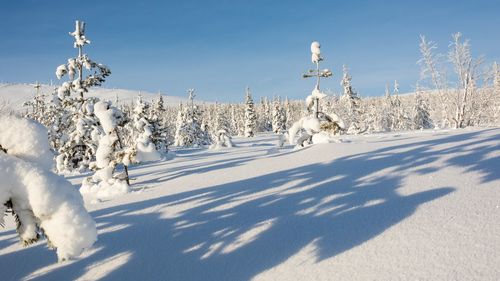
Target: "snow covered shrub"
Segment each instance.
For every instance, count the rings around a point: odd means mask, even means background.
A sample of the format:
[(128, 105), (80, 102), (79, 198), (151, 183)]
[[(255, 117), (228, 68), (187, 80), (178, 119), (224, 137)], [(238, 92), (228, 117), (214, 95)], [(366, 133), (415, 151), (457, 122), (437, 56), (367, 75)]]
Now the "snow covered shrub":
[[(50, 171), (52, 167), (52, 155), (49, 148), (47, 138), (47, 131), (41, 125), (29, 120), (11, 116), (0, 116), (0, 184), (0, 213), (9, 212), (16, 216), (17, 231), (23, 245), (28, 245), (37, 241), (40, 237), (45, 236), (50, 247), (56, 249), (59, 260), (62, 261), (80, 255), (83, 250), (91, 246), (97, 240), (97, 233), (95, 223), (85, 209), (81, 195), (75, 190), (69, 182), (62, 177), (54, 174)], [(0, 224), (3, 224), (3, 215), (0, 219)]]

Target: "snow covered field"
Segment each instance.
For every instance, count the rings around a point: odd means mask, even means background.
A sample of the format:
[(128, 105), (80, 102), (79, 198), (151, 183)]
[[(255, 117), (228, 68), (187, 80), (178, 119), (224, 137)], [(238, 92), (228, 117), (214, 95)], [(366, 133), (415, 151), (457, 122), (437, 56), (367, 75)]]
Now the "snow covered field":
[[(234, 139), (237, 147), (219, 150), (178, 150), (173, 160), (153, 162), (132, 168), (132, 186), (133, 192), (111, 200), (94, 203), (87, 199), (87, 207), (97, 223), (99, 235), (96, 244), (78, 259), (58, 264), (56, 255), (41, 242), (24, 249), (18, 243), (12, 218), (8, 218), (6, 228), (0, 228), (0, 270), (3, 280), (314, 280), (499, 280), (500, 274), (500, 129), (465, 129), (446, 131), (428, 131), (408, 133), (342, 137), (342, 143), (319, 144), (299, 150), (276, 148), (277, 137), (269, 134), (250, 139)], [(78, 188), (83, 176), (71, 176), (70, 180)]]

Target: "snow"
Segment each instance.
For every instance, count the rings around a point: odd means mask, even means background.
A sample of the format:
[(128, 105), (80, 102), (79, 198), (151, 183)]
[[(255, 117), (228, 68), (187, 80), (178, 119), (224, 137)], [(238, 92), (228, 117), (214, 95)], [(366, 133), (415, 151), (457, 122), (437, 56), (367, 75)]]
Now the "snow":
[[(358, 136), (340, 136), (342, 142), (319, 144), (296, 150), (289, 146), (276, 151), (277, 135), (265, 134), (250, 138), (233, 138), (236, 147), (228, 150), (180, 149), (173, 160), (149, 163), (131, 168), (132, 192), (111, 200), (86, 204), (98, 225), (99, 241), (78, 260), (57, 264), (46, 249), (38, 245), (22, 249), (14, 239), (13, 222), (9, 218), (5, 229), (0, 229), (0, 270), (3, 280), (84, 280), (101, 278), (111, 280), (461, 280), (498, 280), (500, 276), (500, 236), (500, 194), (498, 190), (500, 183), (500, 128), (490, 129), (444, 130)], [(70, 178), (77, 185), (82, 178)]]
[(118, 142), (119, 142), (117, 134), (116, 127), (123, 118), (122, 112), (115, 107), (111, 106), (111, 103), (107, 101), (99, 101), (94, 105), (95, 114), (98, 118), (105, 131), (105, 135), (100, 138), (98, 147), (96, 153), (96, 158), (95, 165), (97, 170), (93, 176), (88, 178), (84, 179), (80, 189), (80, 193), (88, 198), (92, 198), (92, 200), (98, 200), (110, 198), (130, 192), (130, 188), (125, 179), (113, 177), (113, 173), (117, 165), (121, 162), (123, 162), (123, 158), (129, 158), (126, 152), (119, 157), (122, 159), (116, 159), (115, 151)]
[[(80, 255), (85, 248), (89, 248), (96, 240), (97, 233), (95, 223), (84, 207), (82, 198), (66, 179), (50, 172), (53, 164), (47, 141), (47, 132), (42, 126), (31, 121), (13, 116), (0, 116), (0, 146), (8, 152), (0, 151), (0, 213), (3, 214), (7, 208), (4, 204), (10, 200), (12, 204), (12, 208), (19, 218), (20, 224), (18, 232), (23, 244), (30, 244), (38, 239), (38, 227), (43, 230), (46, 237), (50, 238), (50, 244), (57, 249), (58, 260), (65, 260)], [(2, 215), (0, 221), (1, 225), (4, 219)]]
[[(5, 84), (0, 83), (0, 101), (4, 100), (9, 102), (9, 105), (13, 108), (18, 109), (22, 109), (22, 104), (26, 101), (32, 99), (35, 92), (33, 85), (27, 84)], [(117, 96), (120, 104), (129, 104), (134, 101), (139, 93), (139, 91), (121, 89), (113, 89), (97, 87), (90, 88), (88, 93), (85, 93), (85, 97), (98, 97), (102, 100), (110, 100), (114, 101)], [(188, 99), (186, 98), (167, 95), (168, 96), (163, 96), (165, 105), (172, 106), (178, 106), (180, 102), (187, 103)], [(48, 85), (41, 85), (40, 93), (46, 94), (50, 96), (56, 86)], [(145, 100), (151, 100), (157, 97), (158, 93), (153, 93), (142, 91), (140, 91)], [(60, 87), (60, 98), (64, 97), (63, 89)], [(69, 89), (70, 85), (67, 81), (62, 84), (66, 84), (66, 88)], [(195, 103), (208, 103), (203, 101), (195, 101)]]
[(8, 154), (17, 156), (17, 157), (29, 162), (33, 162), (42, 167), (46, 167), (50, 170), (53, 165), (53, 155), (49, 148), (47, 134), (47, 130), (40, 124), (26, 119), (22, 119), (14, 116), (0, 116), (0, 143), (3, 148), (7, 150)]
[(321, 56), (320, 43), (315, 41), (311, 43), (311, 51), (312, 55), (311, 59), (313, 63), (317, 63), (321, 60)]

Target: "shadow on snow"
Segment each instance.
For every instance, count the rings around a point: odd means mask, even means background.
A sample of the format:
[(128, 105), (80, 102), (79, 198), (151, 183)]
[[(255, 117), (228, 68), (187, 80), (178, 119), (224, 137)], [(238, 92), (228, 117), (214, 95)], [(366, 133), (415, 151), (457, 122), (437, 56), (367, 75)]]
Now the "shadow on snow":
[[(82, 276), (91, 266), (123, 253), (130, 253), (130, 259), (119, 267), (107, 272), (102, 280), (247, 280), (285, 261), (311, 243), (315, 246), (315, 260), (319, 261), (335, 256), (366, 242), (412, 215), (420, 205), (449, 194), (455, 188), (445, 186), (404, 196), (397, 193), (410, 169), (415, 173), (437, 172), (442, 168), (438, 165), (424, 169), (423, 165), (444, 161), (447, 165), (463, 167), (468, 171), (480, 171), (484, 181), (499, 180), (500, 172), (494, 169), (500, 165), (499, 157), (487, 157), (490, 152), (499, 150), (499, 134), (489, 137), (481, 136), (482, 132), (472, 132), (453, 136), (440, 137), (429, 141), (418, 141), (408, 144), (396, 145), (369, 152), (336, 159), (332, 162), (308, 165), (220, 185), (113, 207), (92, 212), (101, 230), (114, 226), (123, 226), (101, 233), (95, 247), (97, 251), (89, 256), (46, 272), (38, 277), (42, 280), (71, 280)], [(3, 275), (18, 279), (54, 262), (45, 248), (39, 244), (32, 247), (0, 256), (0, 271)], [(232, 159), (227, 163), (212, 163), (204, 167), (187, 167), (174, 171), (166, 171), (163, 181), (176, 177), (244, 164), (251, 158)], [(169, 214), (168, 209), (183, 206), (188, 206), (174, 216)], [(21, 276), (9, 276), (8, 270), (15, 267)], [(392, 166), (394, 171), (382, 175), (377, 172)], [(37, 261), (33, 264), (22, 266), (27, 259)]]

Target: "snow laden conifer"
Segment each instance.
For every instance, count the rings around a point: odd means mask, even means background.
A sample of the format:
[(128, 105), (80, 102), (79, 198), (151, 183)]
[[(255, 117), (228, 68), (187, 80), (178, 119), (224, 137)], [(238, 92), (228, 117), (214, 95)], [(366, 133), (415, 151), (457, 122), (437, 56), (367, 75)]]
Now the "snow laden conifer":
[(264, 96), (265, 97), (261, 97), (260, 102), (258, 106), (256, 111), (257, 113), (257, 125), (258, 129), (256, 129), (260, 132), (264, 132), (271, 131), (272, 129), (272, 119), (270, 107), (271, 107), (268, 98)]
[(412, 126), (412, 119), (410, 115), (401, 100), (399, 96), (399, 84), (395, 79), (394, 83), (394, 87), (393, 94), (394, 98), (392, 104), (392, 109), (393, 117), (391, 130), (396, 131), (409, 130)]
[[(99, 199), (121, 194), (128, 193), (130, 182), (129, 183), (128, 167), (134, 160), (136, 156), (136, 150), (134, 147), (130, 148), (124, 148), (118, 129), (119, 126), (123, 126), (125, 119), (122, 112), (107, 101), (100, 101), (95, 104), (95, 113), (102, 125), (105, 134), (100, 138), (96, 156), (96, 161), (90, 164), (90, 168), (96, 172), (93, 176), (85, 179), (80, 190), (81, 194), (89, 194)], [(118, 165), (122, 165), (124, 169), (124, 173), (117, 173), (116, 169)]]
[(345, 109), (346, 113), (345, 119), (347, 119), (347, 124), (348, 128), (347, 133), (350, 134), (358, 134), (362, 133), (368, 129), (362, 124), (361, 115), (362, 115), (361, 108), (361, 100), (357, 93), (353, 89), (351, 83), (352, 78), (349, 73), (347, 66), (343, 64), (343, 76), (341, 81), (341, 85), (343, 88), (343, 94), (340, 98), (340, 102)]
[(205, 145), (209, 145), (211, 142), (208, 132), (202, 128), (202, 113), (198, 106), (194, 105), (194, 101), (195, 93), (194, 89), (188, 90), (189, 105), (180, 108), (177, 119), (175, 139), (174, 146), (189, 147), (197, 147)]
[(36, 82), (33, 86), (35, 90), (34, 96), (33, 96), (32, 100), (27, 101), (22, 104), (27, 110), (25, 117), (36, 121), (46, 126), (50, 124), (50, 120), (48, 120), (45, 114), (45, 109), (46, 111), (47, 106), (45, 101), (46, 97), (41, 91), (42, 86), (40, 83)]
[(156, 149), (160, 154), (164, 154), (168, 152), (168, 147), (170, 144), (168, 139), (169, 131), (168, 125), (166, 119), (166, 109), (164, 103), (163, 97), (160, 92), (157, 98), (153, 100), (153, 101), (149, 115), (149, 119), (152, 130), (151, 139), (154, 144)]
[(256, 127), (257, 123), (257, 118), (256, 114), (253, 100), (250, 92), (250, 88), (248, 86), (246, 89), (245, 110), (245, 125), (244, 136), (248, 138), (254, 136), (255, 134)]
[(423, 97), (423, 95), (421, 91), (417, 86), (417, 90), (414, 96), (414, 101), (412, 109), (412, 130), (428, 129), (433, 127), (433, 122), (430, 116), (430, 109), (428, 105), (428, 101)]
[(142, 95), (139, 95), (132, 113), (133, 114), (132, 119), (135, 134), (134, 134), (136, 153), (135, 161), (139, 162), (159, 160), (161, 158), (160, 154), (156, 149), (155, 145), (153, 142), (153, 126), (148, 118), (150, 105), (142, 99)]
[[(83, 51), (83, 47), (90, 43), (85, 34), (85, 22), (76, 21), (75, 31), (69, 33), (74, 39), (74, 48), (78, 49), (78, 55), (74, 58), (68, 59), (67, 63), (59, 66), (56, 70), (56, 75), (59, 80), (64, 76), (68, 76), (69, 80), (57, 88), (57, 92), (58, 102), (64, 109), (58, 117), (57, 123), (61, 125), (55, 133), (60, 135), (61, 142), (58, 146), (58, 151), (60, 154), (57, 158), (57, 167), (59, 171), (68, 170), (83, 170), (89, 167), (90, 162), (94, 161), (99, 137), (103, 133), (98, 120), (94, 113), (94, 105), (97, 100), (96, 98), (85, 98), (83, 93), (88, 92), (89, 88), (96, 86), (100, 86), (111, 73), (107, 67), (90, 59)], [(84, 77), (84, 70), (86, 70), (90, 73)], [(67, 126), (65, 132), (59, 131)]]
[(273, 115), (272, 124), (273, 131), (274, 133), (283, 134), (286, 130), (286, 118), (285, 111), (281, 103), (281, 100), (279, 96), (274, 98), (273, 102), (272, 117)]
[(378, 126), (376, 126), (376, 131), (381, 132), (383, 132), (390, 131), (393, 127), (394, 116), (393, 111), (393, 99), (392, 99), (390, 90), (388, 85), (386, 85), (385, 92), (385, 94), (381, 103), (381, 109), (379, 114), (378, 115), (380, 116), (378, 120)]
[[(303, 75), (304, 78), (315, 77), (316, 79), (316, 84), (311, 94), (306, 99), (307, 110), (309, 115), (302, 118), (295, 122), (289, 130), (288, 139), (290, 144), (294, 144), (296, 134), (302, 131), (302, 135), (297, 139), (297, 145), (302, 146), (306, 143), (322, 142), (329, 139), (328, 135), (331, 133), (333, 134), (344, 128), (343, 121), (335, 114), (328, 115), (323, 112), (320, 112), (320, 100), (328, 96), (320, 90), (320, 82), (321, 78), (327, 78), (332, 76), (332, 72), (328, 69), (320, 70), (319, 64), (323, 59), (321, 55), (320, 45), (317, 41), (311, 43), (311, 51), (312, 55), (311, 60), (315, 65), (317, 67)], [(314, 136), (322, 131), (325, 133), (314, 141)]]
[(215, 114), (214, 118), (214, 122), (212, 126), (213, 127), (211, 135), (211, 139), (214, 141), (210, 147), (212, 149), (218, 149), (224, 147), (233, 147), (232, 139), (229, 132), (230, 124), (229, 119), (227, 115), (227, 112), (222, 105), (216, 103), (214, 113)]
[(10, 213), (16, 217), (17, 231), (22, 244), (26, 246), (37, 241), (44, 236), (50, 248), (55, 249), (60, 262), (80, 255), (84, 249), (89, 248), (97, 239), (96, 224), (86, 210), (81, 196), (66, 179), (51, 172), (53, 165), (53, 159), (47, 140), (47, 130), (39, 124), (27, 119), (4, 115), (0, 117), (0, 185), (0, 225), (4, 224), (4, 214)]

